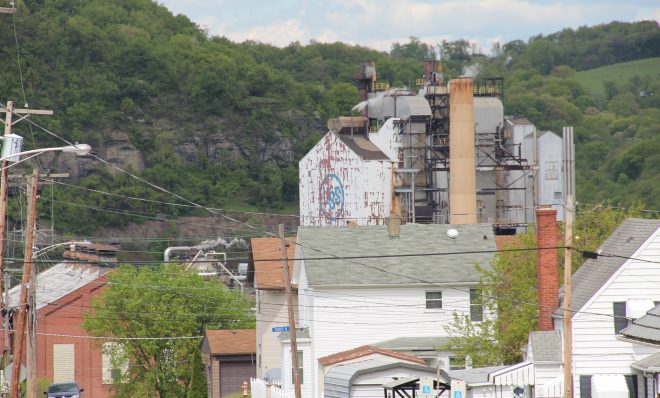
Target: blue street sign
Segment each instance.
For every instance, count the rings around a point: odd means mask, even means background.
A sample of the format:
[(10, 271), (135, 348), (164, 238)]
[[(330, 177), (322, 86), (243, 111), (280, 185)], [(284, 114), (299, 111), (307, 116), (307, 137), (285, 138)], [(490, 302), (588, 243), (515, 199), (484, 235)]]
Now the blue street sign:
[(454, 391), (454, 398), (462, 398), (462, 391)]
[(431, 390), (430, 386), (423, 386), (422, 388), (422, 392), (425, 393), (430, 393), (431, 391)]
[(272, 332), (284, 332), (289, 331), (289, 326), (281, 326), (277, 327), (272, 327)]

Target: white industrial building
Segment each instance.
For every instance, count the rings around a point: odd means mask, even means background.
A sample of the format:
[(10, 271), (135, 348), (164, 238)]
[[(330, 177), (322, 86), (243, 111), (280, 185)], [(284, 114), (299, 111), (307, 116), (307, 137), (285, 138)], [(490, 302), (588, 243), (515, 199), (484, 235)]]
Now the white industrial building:
[(474, 86), (471, 79), (462, 78), (450, 81), (449, 88), (430, 81), (418, 92), (407, 90), (392, 90), (374, 95), (361, 104), (363, 116), (331, 119), (328, 123), (330, 132), (299, 162), (300, 206), (301, 223), (306, 226), (360, 224), (383, 224), (385, 217), (392, 215), (400, 217), (406, 222), (431, 223), (494, 223), (499, 233), (514, 233), (534, 221), (534, 207), (541, 205), (551, 205), (557, 209), (559, 219), (563, 220), (562, 138), (549, 131), (540, 131), (526, 118), (505, 116), (502, 102), (493, 91)]

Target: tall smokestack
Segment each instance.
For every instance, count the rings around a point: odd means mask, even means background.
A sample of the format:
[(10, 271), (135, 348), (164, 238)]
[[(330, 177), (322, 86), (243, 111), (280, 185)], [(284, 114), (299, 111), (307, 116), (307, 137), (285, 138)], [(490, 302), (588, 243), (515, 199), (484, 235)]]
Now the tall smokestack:
[[(550, 331), (554, 329), (551, 316), (558, 307), (558, 260), (557, 249), (537, 250), (538, 299), (539, 309), (539, 330), (544, 331)], [(557, 211), (552, 208), (538, 208), (536, 211), (536, 226), (537, 244), (539, 248), (556, 248), (558, 243)]]
[(450, 213), (449, 220), (451, 224), (477, 224), (476, 187), (476, 174), (474, 128), (474, 107), (472, 78), (459, 78), (450, 80), (450, 96), (449, 100), (450, 106), (450, 131), (449, 135), (450, 157), (449, 203)]

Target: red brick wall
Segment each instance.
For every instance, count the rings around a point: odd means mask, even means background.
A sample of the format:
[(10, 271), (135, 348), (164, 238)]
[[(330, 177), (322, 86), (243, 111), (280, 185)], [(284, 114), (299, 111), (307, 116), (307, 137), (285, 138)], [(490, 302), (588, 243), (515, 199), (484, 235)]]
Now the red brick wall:
[[(549, 331), (553, 330), (553, 324), (551, 316), (558, 306), (558, 260), (557, 249), (537, 250), (538, 299), (539, 303), (539, 330), (544, 331)], [(558, 242), (558, 230), (556, 218), (557, 212), (555, 209), (547, 208), (539, 208), (536, 211), (537, 226), (536, 224), (537, 244), (539, 248), (543, 248), (556, 247)]]
[[(105, 398), (110, 396), (110, 385), (102, 385), (102, 366), (101, 341), (84, 338), (57, 336), (51, 335), (86, 336), (87, 334), (81, 327), (84, 313), (91, 311), (91, 301), (93, 297), (101, 292), (107, 277), (102, 277), (38, 310), (37, 319), (37, 375), (39, 379), (47, 379), (49, 383), (53, 381), (53, 344), (74, 344), (75, 359), (75, 382), (85, 390), (84, 396), (94, 398)], [(0, 347), (4, 348), (4, 342), (0, 338)], [(58, 289), (54, 285), (52, 289)]]

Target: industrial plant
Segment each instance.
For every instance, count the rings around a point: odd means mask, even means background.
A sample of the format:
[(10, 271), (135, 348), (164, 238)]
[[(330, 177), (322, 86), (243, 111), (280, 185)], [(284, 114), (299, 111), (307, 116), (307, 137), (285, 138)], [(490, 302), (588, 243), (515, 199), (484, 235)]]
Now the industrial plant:
[(361, 63), (357, 83), (362, 102), (355, 107), (362, 115), (333, 118), (328, 121), (328, 132), (299, 162), (300, 213), (302, 226), (383, 225), (388, 217), (396, 217), (407, 223), (461, 224), (482, 223), (494, 224), (497, 234), (515, 234), (534, 222), (534, 209), (540, 205), (549, 205), (557, 210), (559, 219), (563, 220), (562, 138), (549, 131), (540, 131), (523, 116), (504, 116), (503, 97), (503, 79), (487, 78), (479, 82), (469, 77), (459, 77), (448, 81), (444, 79), (440, 61), (427, 61), (424, 65), (424, 75), (416, 81), (418, 89), (398, 89), (377, 81), (376, 64), (368, 62)]

